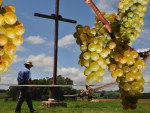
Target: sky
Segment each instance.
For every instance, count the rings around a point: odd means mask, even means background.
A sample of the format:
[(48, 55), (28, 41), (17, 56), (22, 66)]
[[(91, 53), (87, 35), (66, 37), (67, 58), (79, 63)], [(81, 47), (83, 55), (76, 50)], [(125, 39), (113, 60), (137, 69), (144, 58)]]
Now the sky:
[[(20, 69), (23, 69), (25, 61), (30, 60), (33, 62), (34, 66), (31, 70), (32, 79), (38, 79), (48, 77), (52, 77), (53, 73), (53, 53), (54, 53), (53, 49), (54, 43), (53, 45), (54, 39), (54, 20), (47, 19), (34, 16), (34, 13), (40, 13), (50, 15), (55, 12), (55, 0), (3, 0), (4, 3), (3, 6), (10, 4), (14, 5), (16, 8), (16, 13), (18, 20), (23, 22), (25, 28), (25, 32), (23, 35), (25, 41), (22, 45), (17, 47), (17, 51), (13, 63), (7, 73), (0, 74), (1, 79), (0, 84), (17, 84), (17, 75)], [(75, 43), (75, 39), (73, 38), (73, 34), (75, 30), (76, 25), (78, 24), (87, 25), (93, 27), (95, 20), (94, 21), (95, 14), (89, 5), (88, 5), (82, 0), (60, 0), (59, 13), (63, 18), (67, 18), (69, 19), (76, 20), (77, 24), (74, 24), (60, 21), (59, 24), (58, 52), (58, 69), (57, 73), (62, 75), (62, 76), (71, 78), (75, 84), (86, 84), (85, 79), (83, 72), (83, 68), (78, 65), (78, 61), (80, 53), (79, 46)], [(140, 37), (135, 41), (132, 47), (139, 51), (147, 50), (150, 48), (149, 44), (150, 40), (150, 6), (148, 6), (146, 17), (145, 16), (146, 23), (143, 27), (144, 31), (142, 32)], [(119, 0), (92, 0), (101, 11), (105, 11), (108, 13), (114, 12), (117, 13), (117, 9)], [(147, 62), (147, 67), (143, 73), (144, 78), (146, 82), (150, 82), (150, 61)], [(103, 84), (115, 81), (116, 80), (112, 79), (109, 72), (106, 72), (103, 79), (103, 82), (98, 84)], [(146, 83), (144, 87), (145, 87), (145, 92), (150, 92), (150, 84)], [(117, 90), (118, 86), (116, 85), (111, 87), (106, 88), (106, 90)], [(9, 88), (7, 87), (0, 86), (0, 89)], [(84, 89), (85, 87), (79, 88)]]

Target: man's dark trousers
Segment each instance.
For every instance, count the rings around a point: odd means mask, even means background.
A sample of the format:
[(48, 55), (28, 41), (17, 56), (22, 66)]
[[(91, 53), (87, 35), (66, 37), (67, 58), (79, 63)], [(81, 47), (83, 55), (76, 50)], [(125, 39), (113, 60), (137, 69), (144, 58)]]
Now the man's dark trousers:
[(25, 99), (27, 103), (30, 110), (31, 112), (33, 109), (33, 107), (31, 97), (28, 90), (30, 88), (26, 87), (20, 87), (20, 93), (18, 101), (16, 108), (15, 112), (16, 111), (21, 112), (21, 107), (24, 101)]

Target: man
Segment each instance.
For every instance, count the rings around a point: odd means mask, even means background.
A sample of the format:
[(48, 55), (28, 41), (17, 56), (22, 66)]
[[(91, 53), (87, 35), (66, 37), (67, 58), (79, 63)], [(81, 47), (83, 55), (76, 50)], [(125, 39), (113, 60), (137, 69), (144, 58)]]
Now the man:
[[(27, 103), (31, 113), (37, 110), (33, 109), (32, 101), (30, 95), (28, 91), (28, 87), (24, 86), (21, 86), (20, 89), (20, 93), (18, 101), (15, 112), (18, 113), (22, 112), (21, 111), (21, 107), (24, 101), (25, 99)], [(31, 67), (33, 67), (32, 63), (31, 61), (27, 61), (24, 65), (25, 65), (25, 69), (24, 67), (18, 74), (18, 78), (17, 78), (19, 86), (20, 85), (26, 85), (31, 83), (31, 78), (30, 74), (31, 75), (30, 71)]]
[(86, 85), (86, 89), (89, 91), (85, 93), (87, 94), (85, 95), (88, 95), (88, 101), (91, 101), (92, 99), (92, 88), (88, 85)]

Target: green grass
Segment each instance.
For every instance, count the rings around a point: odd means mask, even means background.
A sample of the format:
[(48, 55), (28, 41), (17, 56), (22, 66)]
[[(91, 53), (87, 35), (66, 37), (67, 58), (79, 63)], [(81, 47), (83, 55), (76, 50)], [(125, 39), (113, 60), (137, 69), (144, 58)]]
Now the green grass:
[[(39, 101), (33, 101), (34, 108), (39, 112), (36, 113), (150, 113), (150, 103), (138, 103), (137, 105), (137, 109), (133, 110), (123, 110), (120, 102), (86, 102), (88, 101), (80, 102), (66, 102), (67, 104), (67, 108), (62, 107), (46, 108), (41, 107), (41, 102)], [(16, 107), (17, 102), (7, 101), (9, 102), (4, 102), (4, 100), (0, 100), (0, 113), (14, 113), (15, 105)], [(29, 110), (25, 101), (22, 107), (22, 113), (29, 113)]]

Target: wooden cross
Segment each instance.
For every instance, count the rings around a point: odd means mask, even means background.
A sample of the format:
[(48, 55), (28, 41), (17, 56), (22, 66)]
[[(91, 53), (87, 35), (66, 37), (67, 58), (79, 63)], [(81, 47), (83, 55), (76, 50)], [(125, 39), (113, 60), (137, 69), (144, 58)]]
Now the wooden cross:
[(77, 23), (77, 21), (65, 18), (62, 18), (61, 14), (60, 16), (59, 13), (59, 0), (56, 0), (56, 2), (55, 6), (56, 4), (55, 9), (55, 14), (48, 15), (36, 13), (35, 12), (34, 16), (38, 16), (39, 17), (51, 19), (55, 20), (55, 29), (54, 44), (54, 59), (53, 74), (53, 84), (56, 85), (57, 83), (57, 78), (56, 80), (57, 74), (57, 60), (58, 46), (58, 27), (59, 21), (62, 21), (72, 23)]

